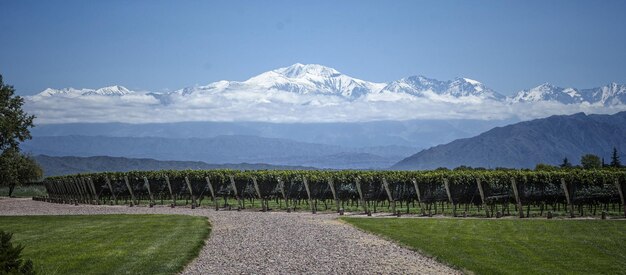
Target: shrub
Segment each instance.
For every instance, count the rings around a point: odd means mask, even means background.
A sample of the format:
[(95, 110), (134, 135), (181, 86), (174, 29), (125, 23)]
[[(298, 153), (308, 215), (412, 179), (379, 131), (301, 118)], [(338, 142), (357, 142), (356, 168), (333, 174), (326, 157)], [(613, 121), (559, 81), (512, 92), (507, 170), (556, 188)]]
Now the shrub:
[(19, 245), (15, 246), (11, 243), (12, 233), (6, 232), (0, 230), (0, 274), (28, 274), (30, 275), (35, 274), (32, 261), (29, 259), (23, 262), (21, 258), (21, 253), (24, 247), (23, 245)]

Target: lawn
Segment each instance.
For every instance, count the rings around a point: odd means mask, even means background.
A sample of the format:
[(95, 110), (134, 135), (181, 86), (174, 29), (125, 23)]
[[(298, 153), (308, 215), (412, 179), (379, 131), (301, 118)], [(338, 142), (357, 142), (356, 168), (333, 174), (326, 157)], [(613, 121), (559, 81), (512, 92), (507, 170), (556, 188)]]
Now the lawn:
[(20, 216), (16, 217), (0, 216), (0, 230), (14, 232), (13, 243), (26, 245), (22, 255), (33, 260), (37, 274), (174, 274), (180, 271), (197, 255), (210, 231), (208, 220), (204, 217), (195, 217), (179, 215), (94, 215), (92, 216)]
[(480, 274), (626, 274), (626, 221), (594, 220), (549, 220), (489, 219), (417, 218), (342, 218), (359, 228), (391, 239), (460, 269)]
[[(46, 196), (47, 192), (45, 186), (41, 184), (34, 184), (30, 185), (24, 185), (16, 186), (13, 192), (12, 197), (25, 197), (42, 196)], [(0, 188), (0, 196), (8, 196), (9, 189), (8, 186), (2, 185)]]

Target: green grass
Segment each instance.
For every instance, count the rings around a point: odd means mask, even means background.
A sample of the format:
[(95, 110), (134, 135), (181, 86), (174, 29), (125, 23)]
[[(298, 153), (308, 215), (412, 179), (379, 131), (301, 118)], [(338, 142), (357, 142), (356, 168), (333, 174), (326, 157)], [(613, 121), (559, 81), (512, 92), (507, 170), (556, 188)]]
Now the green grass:
[(460, 269), (481, 274), (626, 274), (626, 221), (582, 220), (518, 220), (510, 219), (490, 220), (484, 219), (422, 218), (418, 219), (402, 218), (343, 218), (343, 220), (367, 231), (384, 236)]
[[(46, 196), (47, 192), (44, 185), (38, 185), (32, 184), (34, 185), (26, 185), (16, 186), (13, 192), (12, 196), (15, 197), (25, 197), (42, 196)], [(8, 196), (9, 190), (8, 186), (0, 186), (0, 196)]]
[(179, 215), (94, 215), (92, 216), (20, 216), (16, 217), (0, 216), (0, 230), (14, 232), (13, 243), (26, 245), (22, 256), (32, 259), (39, 274), (174, 274), (180, 271), (197, 255), (210, 231), (208, 220), (204, 217), (195, 217)]

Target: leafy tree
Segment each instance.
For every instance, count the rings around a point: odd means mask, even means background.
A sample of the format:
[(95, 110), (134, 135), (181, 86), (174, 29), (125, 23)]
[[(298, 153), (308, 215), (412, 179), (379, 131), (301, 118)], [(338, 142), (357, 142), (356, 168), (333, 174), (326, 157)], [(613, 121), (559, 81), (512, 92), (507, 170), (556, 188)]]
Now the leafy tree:
[(617, 168), (621, 167), (621, 164), (617, 149), (614, 146), (613, 151), (613, 153), (612, 154), (610, 166), (613, 167)]
[(43, 171), (31, 156), (21, 154), (13, 149), (8, 149), (0, 155), (0, 167), (4, 167), (0, 173), (0, 182), (9, 186), (9, 196), (11, 196), (16, 186), (25, 183), (39, 180), (43, 175)]
[(35, 274), (32, 261), (30, 259), (25, 261), (21, 260), (21, 253), (24, 247), (21, 245), (13, 246), (11, 239), (14, 234), (6, 232), (0, 230), (0, 274), (24, 274), (31, 275)]
[(598, 169), (602, 168), (602, 164), (600, 158), (596, 155), (590, 154), (586, 154), (581, 157), (581, 164), (584, 169)]
[(24, 99), (18, 96), (14, 96), (14, 86), (4, 85), (2, 75), (0, 75), (0, 150), (3, 152), (10, 148), (15, 150), (19, 150), (19, 143), (31, 138), (29, 128), (34, 126), (33, 123), (34, 115), (29, 115), (22, 110)]
[(535, 170), (538, 171), (553, 171), (559, 169), (555, 166), (551, 165), (548, 164), (540, 163), (536, 165)]
[(563, 163), (559, 166), (562, 168), (571, 168), (573, 167), (571, 163), (569, 162), (568, 158), (564, 158), (563, 161)]
[(22, 106), (24, 102), (23, 98), (14, 95), (15, 90), (12, 86), (4, 84), (2, 76), (0, 74), (0, 168), (0, 184), (9, 185), (9, 196), (11, 196), (13, 191), (16, 186), (22, 183), (39, 179), (43, 175), (41, 170), (32, 157), (20, 154), (19, 149), (19, 143), (31, 138), (29, 127), (34, 127), (33, 122), (34, 116), (29, 115), (22, 110)]

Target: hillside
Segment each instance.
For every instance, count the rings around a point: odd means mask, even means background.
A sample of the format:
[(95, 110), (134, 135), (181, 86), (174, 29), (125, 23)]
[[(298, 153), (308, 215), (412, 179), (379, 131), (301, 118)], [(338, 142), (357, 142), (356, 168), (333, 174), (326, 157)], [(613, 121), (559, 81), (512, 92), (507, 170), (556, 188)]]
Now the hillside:
[(284, 139), (264, 138), (252, 136), (244, 136), (230, 135), (207, 138), (171, 138), (149, 137), (114, 137), (92, 136), (55, 136), (47, 137), (37, 136), (21, 145), (24, 151), (36, 155), (89, 157), (94, 156), (107, 156), (133, 158), (149, 158), (159, 160), (198, 161), (217, 164), (238, 163), (265, 163), (275, 165), (302, 166), (311, 166), (320, 168), (351, 169), (386, 168), (417, 151), (409, 147), (395, 146), (390, 146), (359, 148), (352, 148), (314, 143), (307, 143)]
[(532, 168), (538, 163), (557, 165), (566, 157), (573, 163), (578, 163), (582, 154), (590, 153), (595, 154), (608, 160), (614, 146), (623, 156), (626, 151), (626, 112), (622, 112), (612, 115), (587, 115), (580, 113), (568, 116), (552, 116), (547, 118), (518, 123), (502, 127), (497, 127), (475, 137), (456, 140), (447, 144), (436, 146), (422, 151), (405, 159), (394, 165), (392, 169), (434, 169), (440, 167), (454, 168), (462, 165), (491, 168), (500, 167), (523, 168)]
[(255, 170), (302, 170), (315, 169), (310, 167), (296, 166), (278, 166), (259, 163), (255, 164), (244, 163), (236, 164), (209, 164), (197, 161), (161, 161), (152, 159), (140, 158), (142, 159), (132, 158), (100, 156), (90, 157), (75, 157), (71, 156), (59, 157), (55, 157), (44, 155), (36, 155), (34, 158), (44, 171), (44, 176), (52, 176), (96, 172), (121, 172), (137, 170), (145, 171), (158, 170), (183, 170), (190, 169), (195, 170), (218, 169)]

